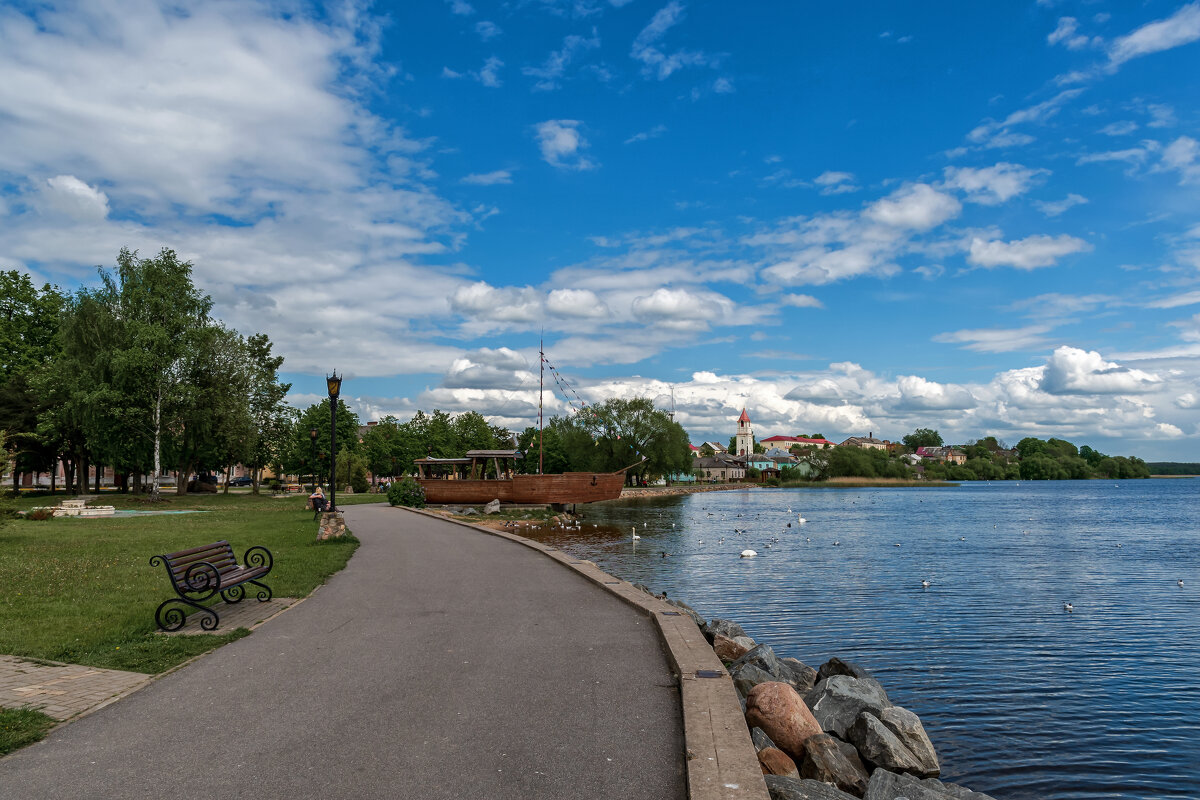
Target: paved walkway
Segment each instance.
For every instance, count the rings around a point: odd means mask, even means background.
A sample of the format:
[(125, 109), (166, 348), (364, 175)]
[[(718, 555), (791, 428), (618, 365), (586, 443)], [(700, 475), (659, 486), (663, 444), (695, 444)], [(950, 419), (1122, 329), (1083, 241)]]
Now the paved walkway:
[(666, 663), (653, 623), (607, 592), (530, 549), (443, 521), (376, 505), (347, 508), (346, 519), (363, 544), (348, 566), (310, 599), (240, 640), (102, 710), (53, 732), (47, 740), (0, 760), (0, 796), (28, 798), (142, 798), (162, 795), (164, 786), (202, 787), (206, 796), (277, 798), (621, 798), (683, 798), (685, 793), (679, 691)]

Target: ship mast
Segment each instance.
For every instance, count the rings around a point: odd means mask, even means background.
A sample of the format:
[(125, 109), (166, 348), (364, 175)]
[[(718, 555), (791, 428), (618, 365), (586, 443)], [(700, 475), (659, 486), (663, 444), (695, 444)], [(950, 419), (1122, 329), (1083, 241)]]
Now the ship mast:
[(543, 448), (542, 441), (543, 419), (543, 399), (544, 377), (544, 366), (545, 362), (544, 353), (544, 343), (541, 337), (539, 339), (539, 400), (538, 425), (539, 465), (538, 473), (540, 476), (543, 472)]

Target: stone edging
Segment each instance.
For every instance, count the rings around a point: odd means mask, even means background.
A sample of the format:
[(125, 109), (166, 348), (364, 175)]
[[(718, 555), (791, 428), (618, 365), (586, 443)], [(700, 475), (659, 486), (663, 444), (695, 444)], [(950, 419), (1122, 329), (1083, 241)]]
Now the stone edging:
[(678, 674), (686, 751), (688, 800), (768, 800), (768, 791), (732, 679), (693, 620), (677, 607), (599, 569), (593, 562), (574, 558), (556, 548), (512, 533), (446, 517), (429, 511), (396, 506), (400, 510), (424, 515), (514, 542), (539, 552), (565, 566), (654, 620), (673, 670)]

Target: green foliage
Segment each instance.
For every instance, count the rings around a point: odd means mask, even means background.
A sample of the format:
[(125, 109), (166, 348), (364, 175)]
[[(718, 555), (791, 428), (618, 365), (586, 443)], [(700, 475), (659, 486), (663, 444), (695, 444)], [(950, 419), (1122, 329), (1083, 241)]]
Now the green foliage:
[[(1200, 463), (1188, 462), (1149, 462), (1146, 465), (1150, 472), (1156, 475), (1200, 475)], [(1081, 455), (1083, 455), (1083, 450), (1091, 448), (1081, 448)]]
[(362, 494), (369, 492), (370, 488), (370, 483), (365, 463), (361, 460), (357, 460), (352, 466), (350, 478), (350, 483), (351, 487), (355, 493)]
[(912, 474), (903, 462), (889, 457), (888, 453), (884, 450), (849, 447), (836, 447), (829, 453), (824, 472), (824, 477), (907, 478)]
[(390, 505), (417, 508), (424, 508), (426, 504), (424, 489), (413, 477), (406, 477), (390, 485), (387, 492), (388, 501)]
[(28, 709), (14, 709), (0, 708), (0, 757), (15, 750), (43, 739), (56, 723), (54, 719), (39, 711)]
[(932, 447), (943, 446), (943, 440), (939, 433), (935, 430), (927, 428), (919, 428), (911, 434), (904, 436), (902, 440), (904, 445), (914, 451), (919, 447)]
[(782, 485), (781, 479), (773, 476), (768, 478), (764, 481), (764, 485), (770, 487), (776, 488)]

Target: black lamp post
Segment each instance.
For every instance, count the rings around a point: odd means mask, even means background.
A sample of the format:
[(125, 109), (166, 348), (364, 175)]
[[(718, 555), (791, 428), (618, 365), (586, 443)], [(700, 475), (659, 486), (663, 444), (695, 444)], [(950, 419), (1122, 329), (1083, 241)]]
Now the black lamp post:
[(312, 491), (316, 491), (315, 469), (316, 471), (317, 457), (316, 448), (318, 433), (317, 428), (310, 428), (309, 432), (311, 445), (311, 452), (312, 456), (310, 464), (310, 470), (313, 487)]
[(327, 387), (330, 400), (331, 414), (330, 490), (330, 502), (328, 510), (332, 512), (336, 510), (336, 412), (342, 379), (336, 373), (334, 369), (332, 376), (327, 376)]

